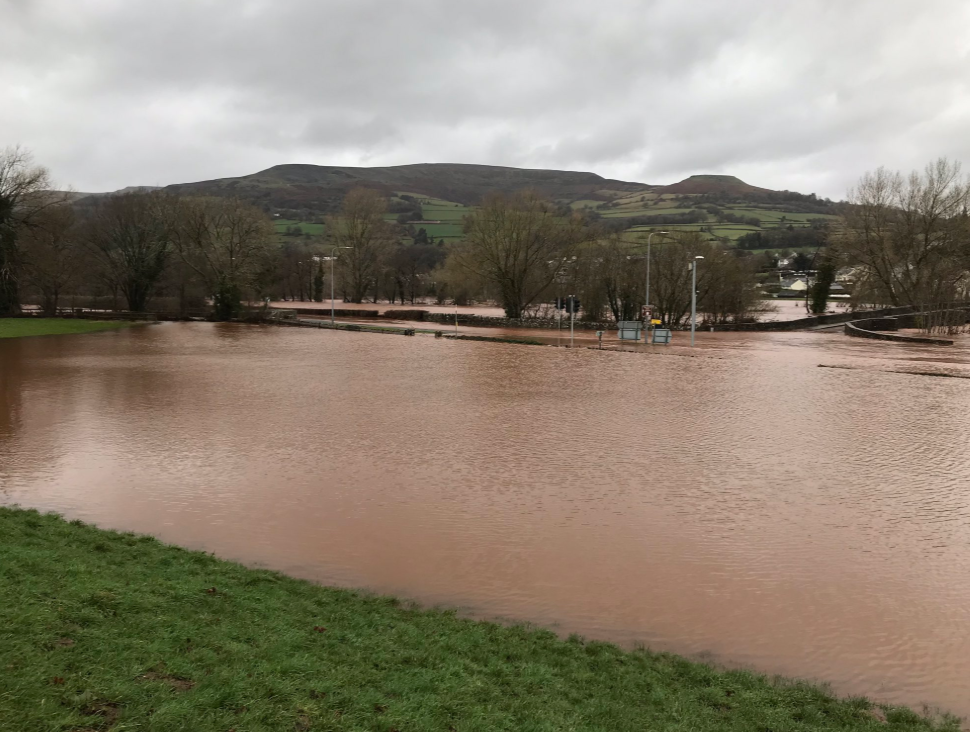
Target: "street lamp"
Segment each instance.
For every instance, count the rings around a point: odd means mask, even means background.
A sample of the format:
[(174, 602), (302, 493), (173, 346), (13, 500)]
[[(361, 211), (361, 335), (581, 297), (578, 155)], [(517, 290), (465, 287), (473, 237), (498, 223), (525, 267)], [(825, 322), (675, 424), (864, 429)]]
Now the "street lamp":
[(345, 246), (335, 246), (332, 248), (331, 259), (331, 320), (331, 324), (332, 328), (335, 328), (335, 307), (334, 284), (334, 264), (336, 257), (336, 253), (338, 249), (350, 249), (353, 247)]
[(697, 255), (691, 263), (692, 277), (691, 308), (691, 347), (694, 347), (696, 320), (696, 273), (698, 261), (704, 259), (704, 256)]
[[(651, 243), (652, 237), (656, 232), (662, 235), (666, 235), (670, 232), (664, 231), (652, 232), (648, 235), (647, 246), (647, 259), (645, 293), (645, 306), (648, 310), (650, 306), (650, 275), (651, 253)], [(649, 323), (645, 323), (644, 334), (646, 343), (649, 343)]]

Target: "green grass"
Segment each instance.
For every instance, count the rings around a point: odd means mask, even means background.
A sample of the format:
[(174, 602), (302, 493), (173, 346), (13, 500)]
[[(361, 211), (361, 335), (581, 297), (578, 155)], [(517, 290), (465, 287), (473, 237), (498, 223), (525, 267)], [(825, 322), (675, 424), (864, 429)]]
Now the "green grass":
[(424, 228), (429, 236), (434, 238), (463, 237), (463, 226), (459, 223), (451, 224), (443, 223), (441, 224), (427, 224), (415, 225), (416, 229)]
[(126, 321), (104, 321), (73, 319), (45, 318), (35, 318), (8, 318), (0, 319), (0, 338), (11, 338), (46, 335), (76, 334), (118, 329), (131, 326), (133, 323)]
[(929, 721), (906, 709), (887, 709), (883, 723), (864, 699), (840, 700), (809, 684), (775, 681), (744, 671), (721, 671), (671, 655), (622, 650), (608, 643), (562, 640), (551, 632), (461, 619), (451, 612), (414, 609), (390, 599), (327, 588), (170, 546), (147, 537), (111, 532), (31, 511), (0, 507), (0, 729), (45, 731), (117, 730), (171, 731), (368, 730), (492, 732), (499, 730), (661, 730), (678, 731), (957, 730), (956, 720)]
[(445, 207), (437, 206), (425, 206), (422, 208), (425, 219), (447, 221), (461, 222), (462, 217), (472, 212), (472, 209), (463, 206), (459, 207), (449, 206)]
[(325, 231), (325, 225), (318, 223), (312, 223), (286, 219), (275, 219), (274, 223), (277, 234), (283, 235), (288, 227), (299, 227), (303, 234), (307, 234), (313, 236), (322, 236)]

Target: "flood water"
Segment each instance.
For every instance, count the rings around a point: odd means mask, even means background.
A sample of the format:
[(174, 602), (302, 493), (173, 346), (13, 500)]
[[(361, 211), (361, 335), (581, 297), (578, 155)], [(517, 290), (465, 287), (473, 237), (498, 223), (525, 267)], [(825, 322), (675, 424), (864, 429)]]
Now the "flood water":
[(151, 533), (163, 539), (330, 584), (363, 588), (462, 609), (473, 616), (531, 621), (556, 629), (832, 683), (837, 692), (970, 713), (970, 380), (895, 373), (911, 371), (970, 376), (970, 348), (925, 349), (849, 339), (837, 334), (699, 334), (700, 349), (661, 349), (650, 355), (283, 328), (203, 324), (166, 324), (108, 333), (0, 341), (0, 502), (53, 510), (105, 526)]

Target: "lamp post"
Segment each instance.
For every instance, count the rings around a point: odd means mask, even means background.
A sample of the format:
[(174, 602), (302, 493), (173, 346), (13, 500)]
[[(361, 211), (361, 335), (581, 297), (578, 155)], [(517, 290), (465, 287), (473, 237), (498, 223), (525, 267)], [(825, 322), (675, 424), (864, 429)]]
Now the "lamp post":
[[(651, 244), (652, 236), (656, 233), (663, 235), (667, 235), (668, 231), (661, 231), (659, 232), (651, 232), (648, 236), (647, 243), (647, 247), (645, 295), (645, 307), (649, 310), (650, 302), (650, 276), (651, 254)], [(649, 323), (645, 323), (644, 332), (645, 342), (649, 344)]]
[(704, 259), (704, 256), (697, 255), (691, 263), (692, 277), (691, 308), (691, 347), (694, 347), (695, 332), (696, 324), (696, 273), (698, 261)]
[(334, 283), (334, 264), (336, 257), (336, 253), (338, 249), (348, 249), (353, 248), (346, 246), (335, 246), (332, 248), (331, 259), (331, 324), (332, 328), (335, 328), (335, 306)]

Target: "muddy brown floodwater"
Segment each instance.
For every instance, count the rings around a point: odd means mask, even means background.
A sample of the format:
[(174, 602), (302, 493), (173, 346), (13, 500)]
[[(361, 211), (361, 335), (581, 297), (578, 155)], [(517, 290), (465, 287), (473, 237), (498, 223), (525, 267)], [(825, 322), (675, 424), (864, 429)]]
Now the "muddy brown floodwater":
[(475, 616), (531, 621), (557, 629), (830, 682), (838, 692), (970, 713), (970, 380), (893, 373), (902, 370), (970, 376), (967, 346), (930, 350), (848, 339), (837, 334), (701, 334), (697, 351), (677, 348), (646, 355), (311, 330), (204, 324), (165, 324), (100, 334), (0, 341), (0, 502), (54, 510), (104, 526), (132, 530), (331, 584), (364, 588), (464, 609)]

